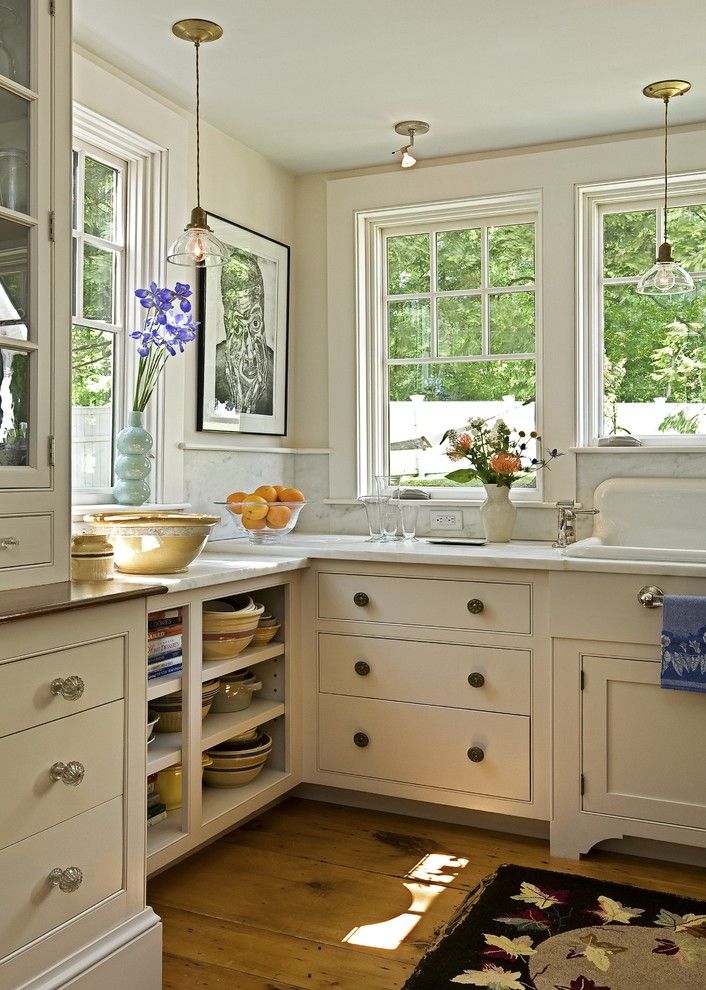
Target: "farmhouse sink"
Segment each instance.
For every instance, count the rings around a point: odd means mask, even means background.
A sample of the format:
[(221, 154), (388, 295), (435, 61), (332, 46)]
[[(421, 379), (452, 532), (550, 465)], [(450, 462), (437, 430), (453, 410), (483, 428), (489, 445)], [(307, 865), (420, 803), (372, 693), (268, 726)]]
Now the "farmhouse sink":
[(594, 497), (594, 506), (597, 510), (592, 536), (568, 546), (563, 552), (570, 557), (619, 560), (655, 560), (677, 562), (706, 563), (706, 479), (632, 478), (628, 479), (610, 479), (597, 487)]

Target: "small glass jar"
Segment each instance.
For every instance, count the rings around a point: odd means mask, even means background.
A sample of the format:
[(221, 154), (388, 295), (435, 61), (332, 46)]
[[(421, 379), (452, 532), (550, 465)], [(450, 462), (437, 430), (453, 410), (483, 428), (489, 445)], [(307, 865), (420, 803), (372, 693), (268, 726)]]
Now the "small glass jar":
[(105, 536), (93, 534), (80, 534), (72, 537), (71, 552), (71, 576), (73, 581), (102, 581), (114, 579), (114, 555), (113, 548)]

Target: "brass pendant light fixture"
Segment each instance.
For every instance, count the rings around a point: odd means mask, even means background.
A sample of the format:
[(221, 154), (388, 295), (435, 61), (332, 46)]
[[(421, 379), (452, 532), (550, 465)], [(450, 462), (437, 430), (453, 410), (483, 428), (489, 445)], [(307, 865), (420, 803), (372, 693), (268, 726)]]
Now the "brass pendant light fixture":
[(655, 265), (642, 274), (636, 287), (636, 293), (659, 298), (687, 295), (694, 290), (694, 282), (688, 271), (673, 259), (671, 245), (668, 239), (668, 120), (669, 102), (673, 97), (685, 95), (691, 88), (691, 84), (684, 80), (662, 80), (648, 85), (642, 90), (645, 96), (652, 99), (661, 99), (664, 103), (664, 235), (663, 242), (659, 247)]
[(393, 156), (400, 154), (400, 167), (405, 168), (413, 167), (417, 163), (417, 159), (413, 153), (413, 149), (416, 135), (424, 135), (429, 131), (430, 126), (427, 122), (416, 120), (407, 120), (399, 122), (395, 125), (394, 129), (397, 134), (403, 135), (409, 137), (409, 143), (401, 148), (393, 152)]
[(200, 75), (199, 56), (201, 44), (218, 40), (223, 35), (223, 30), (216, 22), (200, 19), (190, 18), (176, 22), (172, 27), (172, 32), (177, 38), (187, 41), (195, 46), (196, 89), (196, 192), (197, 204), (192, 211), (190, 221), (181, 235), (173, 243), (168, 250), (167, 261), (175, 265), (201, 268), (222, 266), (229, 260), (230, 249), (218, 239), (208, 225), (206, 211), (201, 207), (200, 192)]

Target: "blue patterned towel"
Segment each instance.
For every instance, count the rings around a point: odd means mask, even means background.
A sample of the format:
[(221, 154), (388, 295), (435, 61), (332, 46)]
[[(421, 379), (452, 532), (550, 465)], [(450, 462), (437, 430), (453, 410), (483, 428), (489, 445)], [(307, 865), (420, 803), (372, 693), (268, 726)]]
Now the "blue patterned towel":
[(661, 639), (662, 656), (661, 677), (661, 688), (706, 692), (706, 597), (665, 595), (663, 606), (663, 627)]

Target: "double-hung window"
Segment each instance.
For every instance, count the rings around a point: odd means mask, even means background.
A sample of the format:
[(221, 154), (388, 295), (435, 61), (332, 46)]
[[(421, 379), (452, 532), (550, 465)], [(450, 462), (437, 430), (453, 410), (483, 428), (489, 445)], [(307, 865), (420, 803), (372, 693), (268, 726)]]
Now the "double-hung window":
[[(456, 486), (443, 476), (454, 469), (440, 441), (448, 428), (461, 429), (473, 418), (504, 419), (512, 428), (529, 432), (538, 428), (538, 370), (539, 338), (537, 209), (517, 208), (512, 196), (487, 203), (449, 204), (450, 219), (442, 208), (432, 220), (424, 218), (424, 208), (406, 208), (396, 223), (386, 223), (386, 215), (376, 219), (367, 237), (368, 269), (367, 346), (366, 417), (362, 428), (367, 439), (367, 472), (362, 472), (361, 488), (376, 474), (399, 476), (403, 484), (428, 488), (440, 498), (453, 488), (453, 498), (479, 494), (466, 486)], [(528, 487), (535, 488), (535, 478), (529, 477)]]
[(72, 470), (74, 491), (106, 492), (112, 484), (113, 439), (120, 409), (120, 377), (124, 372), (124, 352), (127, 299), (126, 276), (127, 162), (91, 145), (76, 143), (73, 156), (72, 431)]
[(677, 260), (693, 275), (696, 290), (688, 296), (660, 299), (636, 294), (635, 290), (640, 274), (654, 263), (657, 248), (664, 238), (664, 214), (659, 183), (644, 181), (581, 189), (579, 224), (583, 227), (582, 260), (583, 305), (579, 313), (583, 339), (583, 364), (579, 423), (582, 443), (590, 445), (600, 436), (635, 436), (647, 445), (675, 445), (706, 442), (706, 176), (689, 176), (670, 181), (669, 236)]

